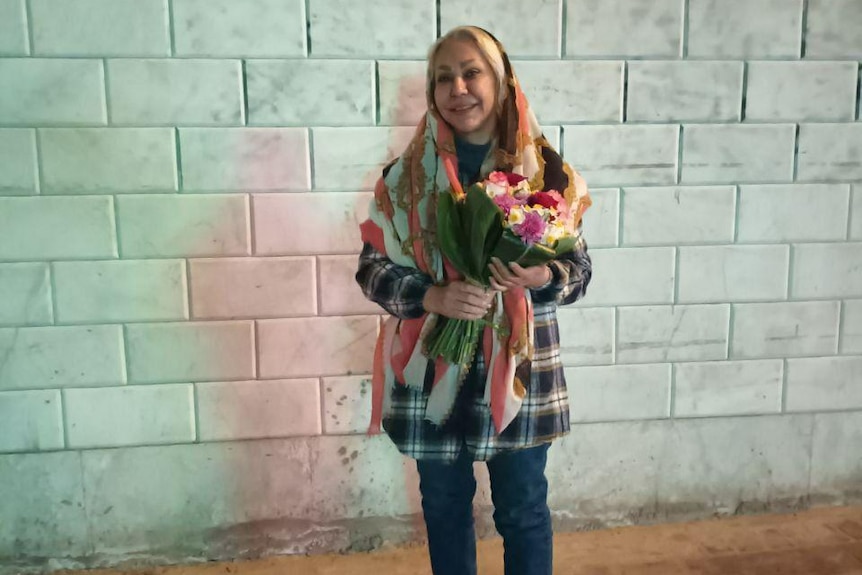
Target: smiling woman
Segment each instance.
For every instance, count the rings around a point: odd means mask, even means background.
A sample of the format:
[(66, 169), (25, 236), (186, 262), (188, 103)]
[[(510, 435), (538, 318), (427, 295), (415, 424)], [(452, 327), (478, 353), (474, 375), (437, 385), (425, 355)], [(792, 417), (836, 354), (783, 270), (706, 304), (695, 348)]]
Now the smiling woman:
[(502, 88), (490, 64), (475, 43), (465, 40), (452, 40), (438, 45), (437, 50), (432, 56), (435, 65), (433, 71), (433, 104), (437, 111), (452, 128), (457, 136), (472, 144), (484, 144), (490, 141), (495, 128), (498, 111), (497, 98)]
[[(513, 262), (509, 267), (492, 258), (489, 264), (489, 288), (465, 280), (439, 248), (437, 222), (444, 219), (439, 198), (483, 180), (493, 172), (516, 174), (536, 191), (557, 192), (580, 214), (590, 203), (584, 182), (561, 158), (544, 137), (500, 43), (486, 31), (475, 27), (457, 27), (436, 42), (429, 51), (426, 95), (428, 111), (402, 156), (384, 169), (362, 229), (363, 248), (356, 277), (366, 296), (392, 314), (380, 333), (374, 358), (372, 433), (383, 428), (402, 453), (416, 459), (433, 573), (451, 575), (476, 574), (476, 549), (471, 503), (476, 489), (472, 463), (477, 460), (488, 461), (496, 528), (504, 538), (506, 575), (551, 574), (552, 536), (545, 471), (549, 443), (569, 432), (569, 408), (559, 349), (556, 307), (582, 298), (591, 277), (591, 263), (579, 228), (574, 234), (573, 248), (546, 264), (522, 267)], [(431, 334), (441, 318), (486, 322), (478, 342), (463, 365), (429, 353)], [(465, 253), (475, 246), (463, 245)]]

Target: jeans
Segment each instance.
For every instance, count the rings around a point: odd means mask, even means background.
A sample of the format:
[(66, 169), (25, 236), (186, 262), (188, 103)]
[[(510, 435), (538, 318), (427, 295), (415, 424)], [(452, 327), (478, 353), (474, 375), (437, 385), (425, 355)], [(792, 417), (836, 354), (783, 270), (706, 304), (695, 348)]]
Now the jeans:
[[(500, 453), (487, 462), (495, 511), (493, 517), (498, 532), (503, 536), (505, 575), (551, 575), (553, 550), (552, 526), (547, 501), (548, 484), (544, 474), (549, 444), (543, 444), (535, 447)], [(457, 460), (451, 463), (430, 460), (418, 462), (423, 511), (428, 534), (432, 570), (435, 575), (473, 575), (477, 573), (475, 532), (472, 511), (472, 502), (476, 487), (472, 466), (472, 459), (467, 449), (463, 448)]]

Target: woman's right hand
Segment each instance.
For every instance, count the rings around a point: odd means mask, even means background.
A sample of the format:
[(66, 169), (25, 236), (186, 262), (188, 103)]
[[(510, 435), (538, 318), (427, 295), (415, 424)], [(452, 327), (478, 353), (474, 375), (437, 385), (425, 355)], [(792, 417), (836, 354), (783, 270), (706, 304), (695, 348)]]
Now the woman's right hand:
[(496, 292), (462, 281), (455, 281), (443, 286), (434, 286), (428, 289), (423, 300), (426, 311), (454, 319), (475, 320), (485, 316), (490, 307)]

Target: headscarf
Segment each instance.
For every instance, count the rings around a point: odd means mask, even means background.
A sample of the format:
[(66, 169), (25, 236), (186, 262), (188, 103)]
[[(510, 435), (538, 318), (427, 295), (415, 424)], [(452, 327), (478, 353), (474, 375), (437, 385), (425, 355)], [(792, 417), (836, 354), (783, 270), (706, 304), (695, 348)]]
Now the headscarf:
[[(461, 277), (442, 255), (436, 242), (436, 220), (437, 200), (439, 193), (461, 192), (453, 132), (433, 106), (432, 81), (427, 82), (429, 108), (404, 152), (378, 180), (369, 210), (369, 218), (361, 226), (362, 239), (397, 264), (421, 270), (441, 285)], [(528, 178), (533, 190), (556, 189), (564, 196), (577, 224), (591, 201), (582, 178), (563, 162), (542, 134), (535, 116), (529, 107), (503, 47), (493, 36), (479, 28), (465, 27), (475, 35), (486, 34), (500, 51), (505, 76), (502, 86), (507, 92), (502, 102), (492, 154), (483, 163), (481, 172), (484, 176), (493, 169), (520, 174)], [(384, 324), (376, 342), (372, 383), (372, 420), (368, 433), (379, 433), (382, 419), (388, 412), (389, 394), (396, 383), (423, 389), (428, 362), (434, 362), (434, 377), (424, 418), (441, 425), (450, 414), (469, 366), (452, 365), (439, 358), (425, 357), (422, 341), (439, 319), (435, 313), (425, 313), (421, 318), (400, 320), (391, 316)], [(529, 289), (515, 288), (496, 295), (493, 322), (505, 327), (501, 330), (484, 329), (483, 350), (487, 369), (485, 396), (496, 432), (501, 433), (519, 412), (530, 378), (530, 364), (533, 353), (533, 315)]]

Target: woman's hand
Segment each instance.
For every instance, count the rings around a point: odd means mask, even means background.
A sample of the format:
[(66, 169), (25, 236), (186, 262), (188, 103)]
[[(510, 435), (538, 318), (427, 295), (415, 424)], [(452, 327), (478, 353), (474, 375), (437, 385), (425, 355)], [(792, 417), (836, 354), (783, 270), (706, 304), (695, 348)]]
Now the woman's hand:
[(511, 263), (508, 268), (497, 258), (492, 258), (489, 268), (492, 274), (491, 283), (492, 288), (498, 291), (506, 291), (509, 289), (518, 287), (531, 288), (536, 288), (544, 285), (551, 279), (552, 275), (550, 268), (546, 265), (540, 265), (527, 267), (523, 267), (516, 263)]
[(429, 312), (455, 319), (473, 320), (480, 319), (486, 315), (494, 298), (494, 291), (485, 289), (463, 281), (455, 281), (444, 286), (434, 286), (428, 289), (423, 300), (424, 307)]

